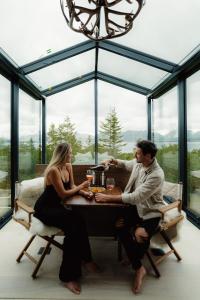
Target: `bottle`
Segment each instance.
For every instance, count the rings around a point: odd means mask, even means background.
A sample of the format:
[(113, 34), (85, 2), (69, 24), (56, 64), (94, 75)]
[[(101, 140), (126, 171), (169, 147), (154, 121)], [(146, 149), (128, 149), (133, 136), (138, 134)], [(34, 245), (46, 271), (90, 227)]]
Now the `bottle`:
[(103, 165), (98, 165), (90, 168), (92, 169), (90, 170), (99, 171), (104, 171), (105, 170), (105, 166)]
[(105, 177), (104, 170), (101, 175), (101, 186), (104, 187), (105, 185)]
[(110, 164), (106, 164), (106, 165), (101, 164), (93, 167), (91, 167), (91, 170), (98, 171), (108, 171), (108, 170), (110, 166)]
[(93, 174), (92, 185), (95, 186), (96, 182), (96, 175), (94, 170), (92, 173)]

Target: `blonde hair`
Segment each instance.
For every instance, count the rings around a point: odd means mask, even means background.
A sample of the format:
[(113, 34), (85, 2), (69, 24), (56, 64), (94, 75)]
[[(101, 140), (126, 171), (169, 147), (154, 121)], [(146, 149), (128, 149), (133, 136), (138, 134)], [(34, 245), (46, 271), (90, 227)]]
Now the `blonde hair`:
[(66, 157), (69, 153), (71, 147), (70, 144), (66, 143), (61, 143), (57, 145), (53, 152), (52, 158), (51, 159), (44, 173), (44, 176), (48, 176), (47, 175), (51, 167), (55, 166), (57, 167), (66, 163)]

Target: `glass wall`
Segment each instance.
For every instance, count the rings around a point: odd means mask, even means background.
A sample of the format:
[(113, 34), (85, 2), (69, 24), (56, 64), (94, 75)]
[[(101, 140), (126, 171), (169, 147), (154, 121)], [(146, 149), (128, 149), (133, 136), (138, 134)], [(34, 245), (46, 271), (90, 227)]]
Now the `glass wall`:
[(41, 162), (41, 123), (40, 119), (41, 109), (41, 101), (37, 101), (23, 91), (21, 89), (19, 92), (19, 180), (27, 179), (35, 177), (35, 164)]
[(165, 94), (158, 98), (153, 100), (152, 113), (152, 134), (153, 140), (156, 144), (159, 149), (157, 156), (158, 161), (164, 171), (165, 175), (165, 180), (173, 182), (178, 182), (178, 97), (177, 86)]
[(99, 142), (98, 147), (99, 151), (98, 156), (100, 161), (106, 158), (111, 157), (126, 159), (133, 159), (133, 149), (137, 140), (147, 138), (147, 102), (146, 97), (136, 93), (102, 81), (98, 81), (98, 140)]
[(200, 110), (200, 71), (197, 72), (186, 80), (187, 88), (187, 149), (188, 149), (187, 153), (188, 173), (188, 208), (192, 210), (200, 215), (200, 124), (199, 120)]
[(0, 75), (0, 218), (8, 211), (10, 210), (11, 205), (11, 201), (10, 178), (10, 148), (11, 144), (10, 135), (10, 120), (11, 122), (10, 116), (11, 94), (11, 84), (7, 79)]
[(94, 84), (93, 80), (88, 82), (51, 96), (47, 99), (46, 103), (47, 111), (46, 109), (47, 135), (47, 145), (46, 152), (48, 161), (50, 160), (53, 150), (58, 143), (63, 142), (68, 142), (71, 144), (73, 153), (73, 164), (94, 164), (94, 138), (95, 132), (94, 125), (95, 127), (94, 118)]

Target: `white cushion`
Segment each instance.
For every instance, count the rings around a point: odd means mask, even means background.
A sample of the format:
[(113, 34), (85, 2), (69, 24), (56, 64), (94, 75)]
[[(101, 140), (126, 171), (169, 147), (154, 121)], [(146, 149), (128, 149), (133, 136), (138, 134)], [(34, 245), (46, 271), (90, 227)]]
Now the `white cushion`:
[(172, 183), (167, 181), (164, 181), (163, 188), (163, 195), (169, 196), (173, 198), (174, 199), (180, 199), (181, 197), (180, 193), (182, 192), (180, 191), (181, 187), (180, 184), (176, 183)]
[[(18, 199), (22, 201), (27, 205), (33, 208), (37, 200), (43, 192), (44, 190), (44, 177), (39, 177), (34, 179), (26, 180), (22, 181), (19, 185), (18, 192)], [(35, 217), (31, 215), (31, 225), (29, 231), (33, 234), (43, 235), (50, 236), (62, 231), (60, 229), (52, 226), (48, 226)], [(21, 209), (20, 209), (15, 213), (14, 214), (14, 218), (17, 219), (24, 220), (28, 222), (28, 213)]]
[(19, 192), (18, 199), (23, 201), (23, 202), (29, 206), (34, 207), (34, 205), (37, 200), (43, 192), (44, 190), (44, 177), (39, 177), (37, 178), (32, 179), (28, 180), (25, 180), (21, 182), (19, 188)]
[[(36, 234), (44, 236), (51, 236), (59, 233), (60, 231), (61, 233), (61, 229), (52, 226), (48, 226), (46, 225), (37, 218), (33, 216), (31, 216), (31, 225), (29, 230), (32, 234)], [(21, 209), (20, 209), (13, 215), (15, 219), (27, 221), (28, 223), (28, 213)]]

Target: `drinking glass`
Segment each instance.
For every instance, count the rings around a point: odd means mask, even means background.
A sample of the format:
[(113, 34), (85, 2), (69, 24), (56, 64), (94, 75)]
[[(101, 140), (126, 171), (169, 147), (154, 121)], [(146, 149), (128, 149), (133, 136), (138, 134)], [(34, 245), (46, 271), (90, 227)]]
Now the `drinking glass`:
[(115, 179), (111, 177), (108, 177), (106, 180), (106, 187), (109, 191), (113, 191), (111, 190), (114, 188), (115, 184)]
[(90, 190), (91, 184), (91, 183), (93, 179), (94, 174), (92, 170), (87, 170), (86, 175), (86, 177), (89, 182), (88, 190)]

